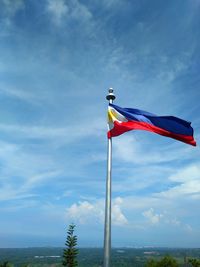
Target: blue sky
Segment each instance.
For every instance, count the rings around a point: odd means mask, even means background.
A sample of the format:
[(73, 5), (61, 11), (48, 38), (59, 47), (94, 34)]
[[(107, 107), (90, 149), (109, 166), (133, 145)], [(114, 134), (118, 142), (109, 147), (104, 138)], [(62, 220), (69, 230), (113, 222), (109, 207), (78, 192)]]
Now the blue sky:
[[(112, 86), (115, 90), (116, 98), (115, 103), (120, 106), (138, 108), (160, 115), (173, 115), (191, 121), (195, 131), (195, 138), (199, 144), (200, 84), (199, 74), (200, 68), (200, 0), (188, 0), (151, 1), (143, 0), (46, 0), (42, 1), (28, 0), (0, 0), (0, 196), (0, 247), (53, 246), (64, 246), (67, 225), (72, 222), (76, 223), (79, 246), (103, 246), (103, 233), (107, 143), (106, 132), (107, 89)], [(113, 246), (157, 246), (200, 247), (200, 221), (200, 150), (180, 142), (147, 132), (135, 131), (113, 138)]]

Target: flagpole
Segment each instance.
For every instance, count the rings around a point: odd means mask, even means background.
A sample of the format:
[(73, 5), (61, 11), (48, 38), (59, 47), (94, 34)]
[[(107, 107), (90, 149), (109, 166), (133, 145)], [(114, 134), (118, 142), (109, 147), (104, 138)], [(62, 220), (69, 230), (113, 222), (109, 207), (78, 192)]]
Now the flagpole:
[[(107, 155), (107, 171), (106, 190), (106, 195), (105, 212), (105, 216), (104, 235), (104, 260), (103, 267), (110, 267), (111, 251), (111, 185), (112, 179), (111, 175), (112, 169), (112, 137), (108, 138)], [(112, 105), (114, 98), (115, 100), (115, 96), (113, 93), (113, 89), (109, 87), (108, 94), (106, 97), (106, 98)]]

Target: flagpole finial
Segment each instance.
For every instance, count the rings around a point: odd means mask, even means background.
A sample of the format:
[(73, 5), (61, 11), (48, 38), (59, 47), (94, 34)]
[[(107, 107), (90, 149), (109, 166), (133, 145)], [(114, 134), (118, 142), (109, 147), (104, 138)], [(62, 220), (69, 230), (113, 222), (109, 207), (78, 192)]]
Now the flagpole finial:
[(114, 91), (113, 88), (109, 88), (108, 91), (108, 96), (107, 94), (106, 98), (108, 101), (112, 100), (112, 101), (116, 98), (113, 92)]

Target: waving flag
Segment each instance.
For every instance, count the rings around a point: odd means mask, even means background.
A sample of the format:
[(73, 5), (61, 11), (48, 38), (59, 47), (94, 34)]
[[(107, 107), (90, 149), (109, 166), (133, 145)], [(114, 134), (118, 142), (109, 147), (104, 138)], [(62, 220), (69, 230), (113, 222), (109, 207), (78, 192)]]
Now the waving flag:
[(113, 104), (109, 104), (108, 111), (108, 125), (109, 129), (108, 134), (108, 138), (114, 137), (122, 134), (125, 132), (133, 130), (144, 130), (152, 132), (178, 140), (194, 146), (196, 146), (196, 142), (193, 137), (193, 129), (190, 122), (181, 119), (173, 116), (158, 116), (145, 111), (129, 108), (122, 108)]

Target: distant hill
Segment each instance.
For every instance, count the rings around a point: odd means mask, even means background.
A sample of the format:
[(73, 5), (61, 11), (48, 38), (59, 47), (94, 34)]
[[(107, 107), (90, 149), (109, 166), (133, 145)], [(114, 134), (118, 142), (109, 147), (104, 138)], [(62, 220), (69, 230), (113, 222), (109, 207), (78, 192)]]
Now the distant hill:
[[(147, 260), (152, 258), (156, 259), (160, 259), (166, 255), (170, 255), (178, 260), (180, 266), (189, 266), (184, 264), (184, 260), (188, 258), (200, 258), (200, 249), (190, 249), (154, 248), (113, 248), (112, 251), (112, 262), (114, 267), (131, 267), (135, 266), (139, 267), (143, 267), (147, 261)], [(0, 262), (8, 261), (12, 263), (17, 267), (27, 266), (32, 267), (43, 267), (54, 266), (58, 267), (61, 266), (63, 248), (45, 247), (39, 247), (37, 248), (5, 248), (0, 249)], [(103, 248), (79, 248), (79, 254), (78, 259), (79, 263), (79, 267), (98, 267), (102, 266), (103, 252)]]

